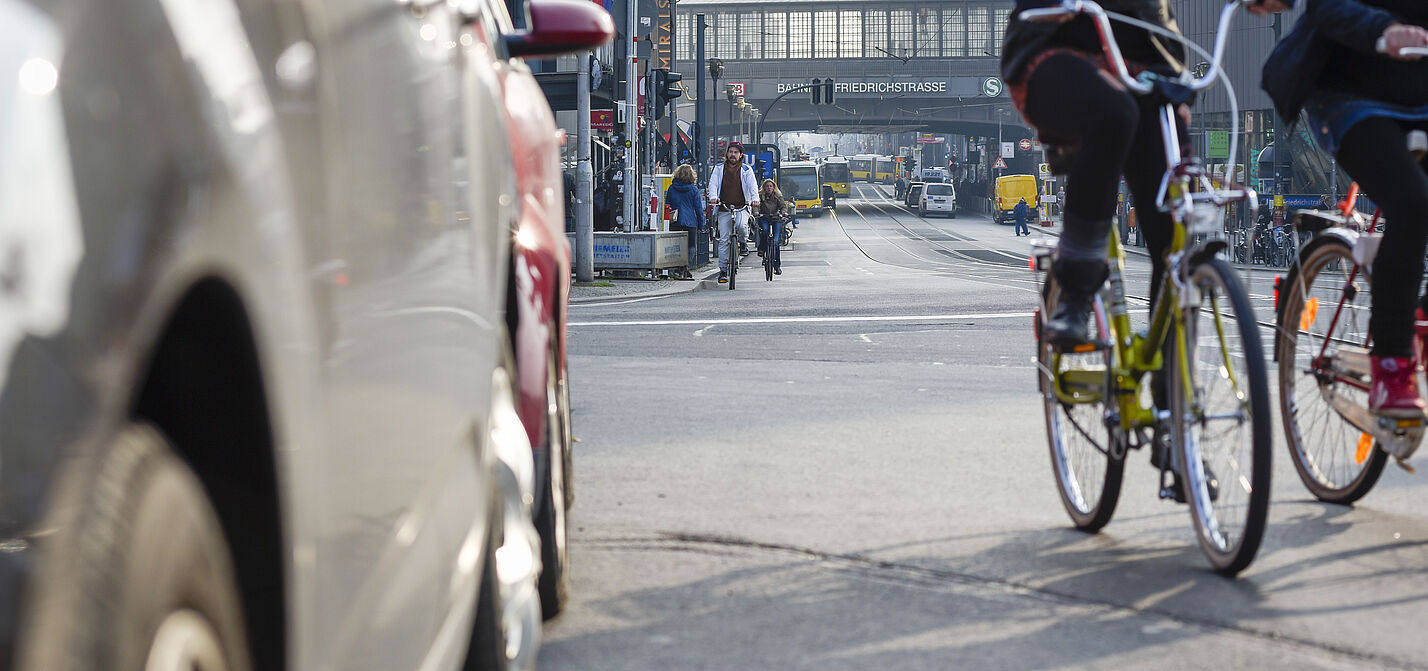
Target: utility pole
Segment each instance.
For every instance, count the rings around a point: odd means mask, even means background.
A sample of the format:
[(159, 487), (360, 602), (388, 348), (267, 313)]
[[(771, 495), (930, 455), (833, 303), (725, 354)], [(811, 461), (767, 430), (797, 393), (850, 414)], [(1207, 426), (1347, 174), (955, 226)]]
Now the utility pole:
[(707, 183), (707, 142), (708, 134), (706, 125), (707, 119), (707, 94), (705, 80), (706, 76), (705, 41), (706, 27), (705, 14), (700, 13), (695, 16), (697, 34), (696, 43), (697, 56), (696, 123), (696, 131), (691, 139), (692, 145), (691, 149), (701, 187)]
[(577, 138), (575, 262), (576, 281), (593, 282), (593, 201), (591, 151), (590, 68), (595, 59), (587, 52), (577, 74)]
[[(1282, 158), (1288, 155), (1288, 142), (1282, 127), (1288, 123), (1282, 123), (1275, 112), (1274, 116), (1274, 138), (1273, 169), (1274, 185), (1273, 194), (1280, 195), (1286, 190), (1281, 187), (1281, 167)], [(1274, 44), (1280, 42), (1282, 26), (1282, 13), (1274, 14), (1273, 26)]]
[(637, 75), (638, 41), (637, 33), (638, 19), (638, 0), (628, 0), (626, 35), (627, 43), (626, 82), (626, 108), (625, 138), (627, 145), (625, 152), (625, 172), (622, 186), (623, 206), (623, 228), (627, 233), (635, 230), (636, 211), (639, 189), (637, 173), (638, 153), (638, 121), (640, 110), (638, 106), (638, 92), (639, 88)]

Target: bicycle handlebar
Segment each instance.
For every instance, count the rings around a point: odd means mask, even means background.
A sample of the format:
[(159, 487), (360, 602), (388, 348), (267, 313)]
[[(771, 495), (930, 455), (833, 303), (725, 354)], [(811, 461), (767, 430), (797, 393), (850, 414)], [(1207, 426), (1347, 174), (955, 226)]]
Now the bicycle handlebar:
[[(1091, 16), (1114, 74), (1130, 89), (1141, 95), (1149, 93), (1153, 88), (1153, 82), (1131, 76), (1116, 39), (1111, 29), (1110, 18), (1104, 9), (1092, 0), (1062, 0), (1058, 6), (1025, 10), (1018, 15), (1021, 20), (1031, 22), (1052, 22), (1063, 23), (1082, 13)], [(1229, 34), (1229, 25), (1236, 9), (1241, 6), (1254, 4), (1256, 0), (1230, 0), (1222, 10), (1217, 27), (1215, 43), (1209, 68), (1203, 76), (1196, 78), (1187, 71), (1180, 75), (1179, 82), (1193, 90), (1201, 90), (1210, 86), (1219, 75), (1225, 47)]]

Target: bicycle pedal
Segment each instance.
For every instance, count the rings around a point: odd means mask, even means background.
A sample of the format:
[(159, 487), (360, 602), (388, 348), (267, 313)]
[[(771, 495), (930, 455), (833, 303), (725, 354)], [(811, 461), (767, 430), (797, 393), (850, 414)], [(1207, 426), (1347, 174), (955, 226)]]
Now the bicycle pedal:
[(1395, 463), (1401, 468), (1409, 474), (1416, 474), (1416, 470), (1403, 458), (1399, 457), (1395, 457)]
[(1110, 349), (1110, 343), (1105, 341), (1092, 341), (1088, 342), (1067, 346), (1053, 346), (1058, 353), (1067, 354), (1076, 354), (1096, 352)]

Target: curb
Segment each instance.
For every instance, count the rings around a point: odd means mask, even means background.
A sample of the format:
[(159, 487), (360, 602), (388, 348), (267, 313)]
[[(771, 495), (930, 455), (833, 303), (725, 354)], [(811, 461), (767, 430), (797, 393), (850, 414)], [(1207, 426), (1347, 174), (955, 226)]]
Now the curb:
[(708, 288), (704, 286), (706, 282), (711, 282), (717, 278), (718, 271), (716, 267), (713, 271), (703, 277), (698, 277), (694, 280), (681, 282), (676, 288), (644, 292), (638, 292), (626, 294), (579, 298), (570, 298), (569, 303), (573, 305), (578, 304), (592, 304), (661, 297), (683, 294)]

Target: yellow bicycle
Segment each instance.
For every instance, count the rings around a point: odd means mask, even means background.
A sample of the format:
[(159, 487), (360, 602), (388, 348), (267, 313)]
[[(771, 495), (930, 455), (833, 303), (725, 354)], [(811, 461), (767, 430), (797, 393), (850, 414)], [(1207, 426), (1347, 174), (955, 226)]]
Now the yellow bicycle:
[[(1091, 343), (1066, 352), (1041, 339), (1041, 318), (1057, 304), (1059, 289), (1051, 273), (1046, 273), (1037, 318), (1039, 387), (1044, 403), (1052, 462), (1063, 504), (1077, 528), (1094, 533), (1110, 521), (1118, 500), (1127, 450), (1147, 446), (1160, 450), (1160, 497), (1187, 500), (1202, 550), (1218, 572), (1233, 575), (1248, 566), (1258, 550), (1266, 523), (1270, 494), (1272, 438), (1266, 363), (1257, 321), (1245, 290), (1224, 258), (1223, 209), (1230, 201), (1247, 200), (1253, 208), (1257, 197), (1251, 189), (1226, 187), (1212, 180), (1194, 157), (1182, 157), (1176, 135), (1176, 108), (1217, 77), (1230, 21), (1240, 2), (1232, 2), (1222, 11), (1211, 68), (1202, 78), (1162, 76), (1147, 72), (1132, 79), (1112, 35), (1107, 12), (1088, 0), (1068, 0), (1059, 6), (1023, 11), (1022, 20), (1060, 21), (1081, 13), (1093, 17), (1113, 70), (1132, 92), (1162, 101), (1161, 124), (1167, 167), (1157, 206), (1169, 211), (1174, 225), (1166, 272), (1147, 331), (1136, 332), (1127, 313), (1123, 280), (1125, 256), (1117, 235), (1109, 236), (1109, 281), (1092, 302)], [(1032, 249), (1035, 270), (1049, 269), (1055, 249), (1039, 244)], [(1164, 375), (1167, 398), (1158, 403), (1151, 389), (1152, 373)]]

